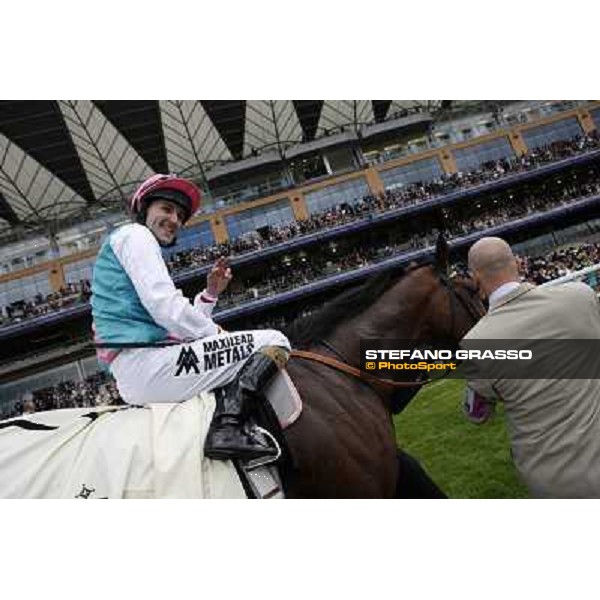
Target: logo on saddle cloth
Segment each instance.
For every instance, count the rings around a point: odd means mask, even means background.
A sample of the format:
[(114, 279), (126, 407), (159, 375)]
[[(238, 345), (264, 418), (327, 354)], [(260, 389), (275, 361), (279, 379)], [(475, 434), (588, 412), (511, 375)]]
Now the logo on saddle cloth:
[(189, 374), (192, 368), (196, 374), (199, 374), (200, 372), (198, 365), (199, 360), (194, 350), (191, 346), (186, 347), (184, 346), (181, 350), (180, 354), (177, 361), (178, 368), (174, 376), (179, 376), (185, 368), (185, 374)]
[(88, 488), (84, 483), (81, 488), (83, 489), (79, 492), (80, 493), (74, 497), (76, 498), (89, 499), (92, 494), (96, 491), (92, 486), (92, 488)]

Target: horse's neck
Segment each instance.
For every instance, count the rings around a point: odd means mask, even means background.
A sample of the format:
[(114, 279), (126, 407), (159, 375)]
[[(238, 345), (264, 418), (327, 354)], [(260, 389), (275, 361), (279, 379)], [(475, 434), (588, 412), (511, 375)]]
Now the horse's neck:
[(363, 313), (338, 326), (328, 341), (354, 365), (360, 364), (360, 341), (367, 339), (396, 339), (415, 340), (423, 338), (426, 333), (427, 325), (426, 321), (427, 307), (431, 299), (432, 287), (431, 283), (425, 280), (424, 274), (414, 273), (403, 278), (389, 289), (379, 298)]

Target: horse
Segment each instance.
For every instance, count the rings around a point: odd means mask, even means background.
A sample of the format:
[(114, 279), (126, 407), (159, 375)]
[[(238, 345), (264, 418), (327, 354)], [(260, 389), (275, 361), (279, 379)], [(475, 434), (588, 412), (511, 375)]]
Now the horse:
[[(438, 246), (436, 264), (412, 265), (398, 273), (387, 273), (343, 294), (320, 311), (294, 323), (286, 332), (294, 348), (317, 354), (317, 360), (294, 350), (287, 369), (303, 400), (303, 410), (298, 420), (284, 432), (295, 467), (295, 475), (286, 496), (293, 498), (391, 498), (401, 494), (403, 472), (399, 468), (392, 413), (398, 394), (397, 388), (375, 382), (320, 362), (320, 356), (359, 369), (361, 362), (360, 339), (397, 339), (414, 341), (415, 345), (440, 343), (456, 347), (462, 338), (485, 312), (475, 284), (467, 275), (448, 276), (447, 251)], [(409, 397), (401, 398), (404, 406), (418, 391), (420, 382), (415, 382)], [(415, 465), (413, 458), (405, 457), (403, 465)]]
[[(290, 456), (292, 467), (284, 465), (284, 471), (293, 475), (285, 484), (286, 498), (392, 498), (400, 495), (407, 464), (414, 471), (414, 461), (401, 453), (400, 473), (391, 411), (400, 409), (418, 390), (423, 381), (405, 381), (402, 389), (360, 372), (360, 340), (366, 338), (413, 340), (415, 345), (439, 343), (455, 346), (482, 315), (484, 310), (474, 283), (468, 276), (448, 276), (447, 248), (440, 245), (434, 264), (414, 265), (378, 276), (346, 292), (311, 316), (296, 321), (287, 332), (294, 348), (286, 369), (303, 400), (303, 411), (295, 422), (278, 435), (285, 439), (284, 454)], [(10, 433), (11, 460), (5, 457), (3, 466), (15, 475), (14, 498), (23, 456), (31, 484), (27, 493), (33, 496), (60, 497), (65, 489), (77, 489), (81, 498), (101, 493), (98, 479), (89, 480), (86, 468), (72, 469), (72, 465), (102, 464), (100, 479), (110, 480), (103, 489), (119, 484), (135, 470), (139, 481), (148, 482), (151, 466), (158, 455), (148, 456), (139, 449), (160, 445), (169, 451), (159, 457), (171, 467), (158, 470), (156, 477), (164, 495), (179, 493), (172, 483), (176, 478), (188, 491), (200, 465), (199, 439), (192, 435), (190, 444), (179, 447), (179, 428), (210, 420), (209, 403), (195, 398), (180, 405), (152, 405), (152, 416), (147, 409), (133, 407), (104, 410), (75, 409), (70, 417), (67, 411), (53, 411), (0, 423), (0, 429)], [(53, 444), (51, 469), (43, 456), (36, 453), (45, 431)], [(28, 436), (33, 459), (27, 459), (20, 446), (21, 435)], [(117, 492), (103, 492), (108, 497), (122, 497)], [(68, 441), (70, 450), (66, 455), (62, 450)], [(157, 436), (150, 437), (151, 427)]]

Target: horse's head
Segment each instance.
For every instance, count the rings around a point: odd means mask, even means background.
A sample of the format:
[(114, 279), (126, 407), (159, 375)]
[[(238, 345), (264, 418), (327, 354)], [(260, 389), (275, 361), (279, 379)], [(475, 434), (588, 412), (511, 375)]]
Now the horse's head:
[(457, 344), (472, 327), (479, 321), (486, 311), (481, 299), (478, 287), (473, 279), (467, 273), (458, 273), (448, 274), (434, 267), (433, 272), (438, 281), (431, 299), (431, 316), (432, 334), (435, 340)]
[(438, 292), (433, 295), (432, 302), (432, 312), (434, 316), (434, 333), (438, 339), (442, 336), (445, 341), (456, 343), (461, 340), (464, 336), (486, 312), (479, 293), (478, 286), (468, 273), (450, 273), (450, 252), (448, 244), (441, 232), (437, 238), (435, 258), (433, 265), (433, 270), (440, 284)]
[(380, 298), (374, 313), (381, 318), (366, 320), (370, 323), (375, 323), (377, 328), (365, 328), (363, 337), (418, 340), (427, 344), (455, 346), (486, 312), (480, 297), (477, 285), (468, 273), (449, 273), (447, 268), (440, 268), (440, 262), (429, 264), (411, 264), (406, 270), (403, 277)]

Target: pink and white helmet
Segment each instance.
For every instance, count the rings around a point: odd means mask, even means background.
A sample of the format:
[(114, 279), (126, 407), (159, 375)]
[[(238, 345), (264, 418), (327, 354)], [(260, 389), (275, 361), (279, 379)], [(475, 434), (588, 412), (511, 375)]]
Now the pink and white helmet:
[(200, 208), (201, 200), (201, 193), (197, 186), (192, 182), (173, 174), (155, 174), (147, 179), (137, 188), (132, 197), (130, 203), (130, 212), (134, 215), (138, 215), (152, 200), (163, 199), (176, 203), (186, 211), (185, 222)]

